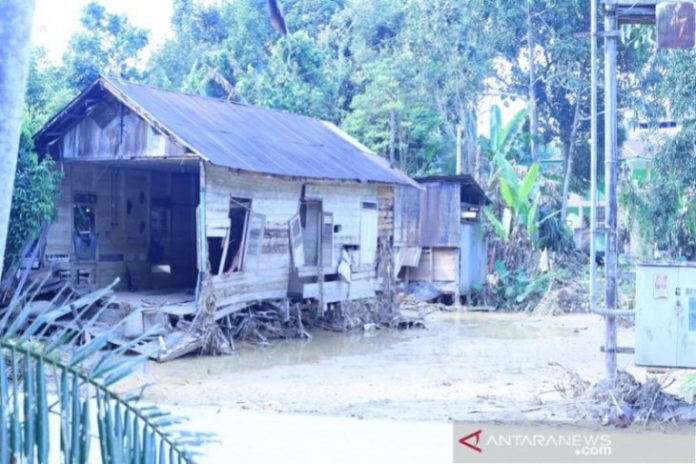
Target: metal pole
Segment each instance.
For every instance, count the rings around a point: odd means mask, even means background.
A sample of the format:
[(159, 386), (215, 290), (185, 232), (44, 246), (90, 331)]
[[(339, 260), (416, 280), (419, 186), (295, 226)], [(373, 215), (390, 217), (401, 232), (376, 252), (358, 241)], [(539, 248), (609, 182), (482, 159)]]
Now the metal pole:
[(590, 91), (591, 109), (591, 138), (591, 160), (590, 165), (591, 167), (590, 216), (590, 306), (592, 311), (596, 312), (596, 248), (597, 226), (596, 222), (597, 170), (597, 102), (598, 69), (597, 56), (597, 0), (591, 0), (591, 87)]
[[(617, 119), (617, 59), (618, 37), (618, 23), (615, 0), (605, 0), (605, 17), (604, 21), (605, 43), (605, 198), (606, 202), (605, 213), (605, 303), (607, 308), (612, 310), (617, 308), (617, 278), (618, 274), (617, 219), (618, 208), (617, 197), (618, 166)], [(616, 317), (609, 314), (606, 318), (606, 367), (608, 378), (614, 378), (617, 369), (616, 350)]]

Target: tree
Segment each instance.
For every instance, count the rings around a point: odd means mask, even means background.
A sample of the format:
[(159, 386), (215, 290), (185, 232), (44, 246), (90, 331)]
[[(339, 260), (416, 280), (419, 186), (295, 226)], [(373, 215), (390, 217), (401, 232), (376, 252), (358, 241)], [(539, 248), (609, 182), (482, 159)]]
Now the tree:
[(696, 190), (696, 105), (694, 97), (696, 93), (696, 80), (691, 71), (696, 64), (696, 53), (692, 51), (679, 51), (662, 54), (641, 72), (659, 73), (661, 77), (657, 82), (646, 78), (646, 87), (651, 88), (657, 97), (652, 106), (644, 105), (642, 116), (649, 120), (649, 115), (671, 114), (678, 124), (679, 131), (661, 146), (653, 161), (650, 182), (641, 182), (626, 176), (621, 201), (629, 209), (628, 220), (637, 227), (639, 236), (649, 248), (642, 250), (647, 254), (656, 249), (674, 259), (696, 259)]
[(29, 58), (29, 41), (33, 16), (34, 2), (22, 0), (3, 0), (0, 4), (0, 60), (0, 112), (2, 116), (0, 123), (0, 184), (0, 258), (4, 259), (7, 239), (13, 187), (16, 168), (24, 99)]
[(71, 37), (68, 50), (64, 57), (64, 62), (68, 72), (68, 82), (74, 91), (80, 91), (96, 80), (100, 73), (131, 80), (140, 78), (140, 72), (138, 68), (138, 54), (148, 44), (148, 31), (131, 25), (125, 15), (109, 14), (103, 6), (95, 2), (91, 2), (83, 10), (81, 20), (82, 30)]
[(589, 75), (589, 42), (576, 37), (577, 33), (589, 30), (589, 11), (586, 3), (575, 0), (560, 2), (547, 0), (531, 2), (511, 2), (507, 0), (499, 0), (493, 11), (497, 22), (501, 24), (501, 33), (506, 35), (501, 48), (504, 57), (512, 66), (510, 72), (500, 74), (497, 79), (506, 93), (526, 98), (530, 103), (529, 143), (530, 163), (541, 157), (541, 146), (557, 144), (562, 148), (565, 177), (569, 186), (574, 173), (585, 166), (579, 165), (573, 171), (573, 157), (578, 151), (577, 141), (588, 139), (589, 123), (586, 117), (589, 101), (582, 96), (589, 94), (586, 81)]
[(40, 159), (32, 149), (31, 135), (24, 129), (22, 134), (12, 197), (12, 203), (6, 249), (3, 269), (7, 270), (18, 264), (21, 257), (19, 252), (27, 241), (37, 238), (43, 226), (51, 223), (55, 217), (55, 209), (54, 205), (58, 192), (61, 175), (60, 171), (55, 168), (53, 160), (49, 158)]

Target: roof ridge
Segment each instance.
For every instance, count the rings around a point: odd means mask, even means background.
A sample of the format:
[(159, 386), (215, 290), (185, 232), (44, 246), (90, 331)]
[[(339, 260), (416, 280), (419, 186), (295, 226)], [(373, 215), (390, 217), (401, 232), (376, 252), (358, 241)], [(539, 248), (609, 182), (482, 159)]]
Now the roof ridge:
[(291, 115), (309, 119), (320, 122), (334, 124), (333, 122), (320, 118), (308, 115), (293, 112), (285, 109), (273, 108), (257, 105), (253, 105), (229, 100), (222, 98), (206, 95), (202, 95), (176, 89), (170, 89), (140, 82), (136, 82), (113, 76), (109, 76), (101, 75), (100, 77), (108, 81), (114, 81), (121, 84), (138, 86), (157, 91), (162, 91), (190, 97), (201, 98), (218, 102), (230, 104), (236, 106), (258, 109), (266, 111)]

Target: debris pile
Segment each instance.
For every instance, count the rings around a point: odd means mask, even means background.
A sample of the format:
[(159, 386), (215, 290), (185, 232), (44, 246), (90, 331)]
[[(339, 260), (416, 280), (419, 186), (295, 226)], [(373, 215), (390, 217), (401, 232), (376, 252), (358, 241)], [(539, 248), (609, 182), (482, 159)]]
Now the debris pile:
[(543, 316), (554, 316), (568, 313), (589, 312), (590, 308), (589, 296), (587, 287), (576, 280), (567, 280), (556, 277), (550, 283), (548, 289), (532, 312), (536, 315)]
[(564, 384), (556, 387), (566, 398), (571, 400), (573, 412), (582, 419), (588, 419), (606, 425), (625, 427), (635, 423), (643, 424), (669, 422), (688, 422), (696, 420), (696, 406), (675, 395), (665, 392), (666, 385), (662, 385), (654, 377), (642, 383), (629, 373), (624, 371), (619, 371), (614, 379), (604, 379), (592, 385), (574, 372), (565, 368), (567, 378)]

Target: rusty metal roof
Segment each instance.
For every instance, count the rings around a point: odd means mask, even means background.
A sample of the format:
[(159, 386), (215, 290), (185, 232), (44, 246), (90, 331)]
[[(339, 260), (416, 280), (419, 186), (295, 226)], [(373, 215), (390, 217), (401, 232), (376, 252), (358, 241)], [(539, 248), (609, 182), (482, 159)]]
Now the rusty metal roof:
[(461, 201), (474, 205), (482, 205), (491, 203), (490, 199), (486, 196), (485, 192), (472, 176), (468, 174), (461, 174), (457, 175), (437, 175), (424, 177), (420, 177), (415, 179), (419, 184), (438, 183), (455, 183), (461, 185)]
[[(237, 170), (284, 176), (417, 185), (406, 174), (389, 166), (388, 162), (357, 142), (331, 123), (308, 117), (276, 110), (244, 105), (224, 100), (161, 89), (111, 78), (102, 77), (66, 108), (79, 107), (79, 99), (86, 95), (94, 97), (95, 86), (112, 94), (161, 131), (167, 133), (193, 152), (213, 164)], [(36, 135), (37, 141), (46, 133), (56, 133), (64, 124), (58, 115)]]

